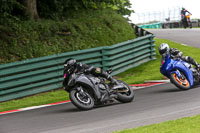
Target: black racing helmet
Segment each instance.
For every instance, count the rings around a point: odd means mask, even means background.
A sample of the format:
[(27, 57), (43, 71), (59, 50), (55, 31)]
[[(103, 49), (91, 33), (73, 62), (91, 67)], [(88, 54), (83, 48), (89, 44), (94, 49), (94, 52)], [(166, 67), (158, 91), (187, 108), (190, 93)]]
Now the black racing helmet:
[(68, 72), (66, 73), (71, 74), (75, 69), (77, 62), (75, 59), (69, 58), (71, 59), (67, 59), (64, 64), (64, 69), (65, 73)]

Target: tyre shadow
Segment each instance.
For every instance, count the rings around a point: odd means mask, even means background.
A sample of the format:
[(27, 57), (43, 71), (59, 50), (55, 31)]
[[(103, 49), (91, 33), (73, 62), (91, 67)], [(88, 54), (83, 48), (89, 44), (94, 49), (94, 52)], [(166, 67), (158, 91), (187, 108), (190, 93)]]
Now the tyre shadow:
[(114, 102), (101, 105), (98, 105), (93, 108), (95, 109), (104, 108), (117, 105), (120, 104), (124, 104), (117, 101), (114, 101)]
[(171, 93), (182, 92), (180, 89), (176, 88), (169, 88), (171, 89), (167, 89), (155, 90), (149, 93), (157, 94), (166, 93)]
[(70, 106), (70, 108), (64, 109), (54, 110), (46, 112), (44, 113), (47, 114), (52, 114), (56, 113), (54, 114), (61, 113), (72, 113), (85, 112), (98, 109), (104, 108), (117, 105), (122, 104), (124, 104), (116, 101), (114, 101), (114, 102), (106, 104), (98, 105), (96, 105), (93, 109), (89, 110), (81, 110), (74, 106)]
[(160, 93), (171, 93), (183, 91), (177, 88), (173, 88), (175, 89), (171, 89), (161, 90), (157, 92)]
[(200, 85), (195, 85), (197, 86), (194, 86), (188, 90), (180, 90), (179, 88), (175, 87), (168, 89), (164, 88), (166, 89), (160, 90), (152, 91), (152, 93), (172, 93), (181, 92), (188, 91), (196, 89), (199, 89)]

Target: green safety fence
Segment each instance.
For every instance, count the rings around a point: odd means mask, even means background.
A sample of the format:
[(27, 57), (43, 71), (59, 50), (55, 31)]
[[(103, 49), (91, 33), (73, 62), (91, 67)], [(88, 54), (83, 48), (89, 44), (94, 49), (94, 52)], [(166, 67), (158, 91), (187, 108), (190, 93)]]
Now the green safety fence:
[(162, 23), (158, 22), (160, 23), (147, 24), (138, 26), (144, 29), (157, 29), (162, 27)]
[(110, 68), (114, 69), (112, 75), (118, 74), (128, 69), (139, 65), (142, 63), (155, 59), (154, 39), (154, 35), (150, 34), (145, 36), (110, 46), (94, 48), (76, 51), (58, 54), (37, 58), (6, 64), (0, 65), (0, 102), (18, 98), (43, 92), (55, 89), (62, 87), (63, 75), (63, 64), (66, 59), (70, 58), (74, 58), (81, 62), (85, 63), (89, 65), (93, 65), (96, 67), (100, 67), (105, 70)]

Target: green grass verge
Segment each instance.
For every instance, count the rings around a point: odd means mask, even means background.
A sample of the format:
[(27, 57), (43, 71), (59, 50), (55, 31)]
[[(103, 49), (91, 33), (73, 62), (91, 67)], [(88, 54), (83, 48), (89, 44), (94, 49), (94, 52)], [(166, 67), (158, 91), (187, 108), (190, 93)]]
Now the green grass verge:
[(61, 89), (52, 91), (39, 94), (36, 95), (23, 98), (9, 101), (0, 103), (0, 112), (5, 111), (17, 109), (22, 108), (33, 106), (42, 105), (50, 103), (58, 102), (68, 100), (69, 98), (69, 97), (68, 93), (63, 90), (59, 90)]
[[(160, 65), (160, 60), (161, 56), (158, 53), (158, 48), (159, 44), (164, 42), (167, 43), (172, 47), (180, 49), (184, 54), (185, 55), (191, 56), (199, 62), (200, 62), (200, 58), (199, 53), (200, 53), (200, 49), (195, 48), (188, 46), (184, 46), (174, 42), (167, 40), (160, 39), (156, 39), (156, 57), (157, 59), (156, 60), (145, 63), (139, 66), (128, 70), (116, 76), (120, 79), (128, 83), (129, 84), (139, 83), (143, 83), (145, 79), (146, 80), (157, 80), (162, 79), (163, 76), (160, 73), (160, 69), (159, 71)], [(3, 111), (15, 109), (38, 105), (46, 104), (54, 102), (62, 101), (67, 100), (69, 99), (68, 94), (63, 90), (54, 90), (56, 91), (46, 92), (48, 93), (43, 93), (29, 97), (24, 98), (16, 100), (12, 100), (7, 102), (0, 103), (0, 111)]]
[(22, 60), (39, 57), (65, 52), (78, 50), (111, 45), (133, 39), (135, 38), (135, 34), (133, 28), (129, 25), (127, 21), (123, 16), (118, 14), (114, 11), (110, 9), (105, 9), (103, 10), (84, 10), (76, 12), (76, 11), (68, 18), (58, 21), (43, 19), (36, 21), (30, 21), (21, 20), (17, 18), (3, 18), (3, 21), (0, 21), (0, 64), (2, 64)]
[(199, 127), (200, 119), (200, 115), (198, 115), (196, 116), (183, 118), (176, 120), (163, 122), (163, 123), (148, 125), (149, 126), (140, 127), (133, 129), (129, 129), (121, 131), (113, 132), (116, 133), (199, 133), (200, 131), (200, 125)]

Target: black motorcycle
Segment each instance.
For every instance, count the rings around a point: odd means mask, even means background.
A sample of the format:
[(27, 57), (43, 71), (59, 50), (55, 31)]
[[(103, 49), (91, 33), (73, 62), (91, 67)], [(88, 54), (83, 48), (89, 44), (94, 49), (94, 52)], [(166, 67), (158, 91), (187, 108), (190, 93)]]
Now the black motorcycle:
[(191, 14), (189, 14), (185, 16), (182, 18), (182, 23), (184, 28), (188, 28), (186, 27), (192, 28), (192, 23), (190, 19)]
[[(134, 98), (134, 94), (133, 90), (129, 85), (122, 81), (118, 80), (118, 84), (113, 86), (110, 82), (109, 84), (106, 79), (101, 77), (96, 77), (91, 74), (89, 74), (82, 72), (69, 72), (71, 71), (70, 69), (64, 71), (64, 79), (63, 83), (64, 85), (64, 89), (68, 92), (69, 92), (71, 102), (78, 108), (82, 110), (87, 110), (91, 109), (96, 105), (100, 105), (108, 103), (114, 99), (115, 99), (123, 103), (131, 102)], [(109, 70), (105, 72), (109, 73), (107, 74), (111, 74), (112, 70)]]

